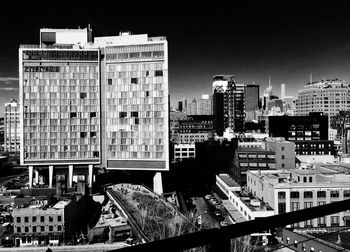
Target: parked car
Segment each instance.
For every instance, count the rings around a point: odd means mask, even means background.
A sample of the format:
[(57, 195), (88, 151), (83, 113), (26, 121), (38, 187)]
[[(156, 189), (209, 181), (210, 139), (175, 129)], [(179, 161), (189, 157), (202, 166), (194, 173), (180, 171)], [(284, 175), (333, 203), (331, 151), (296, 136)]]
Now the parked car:
[(227, 226), (229, 224), (225, 221), (221, 221), (220, 224), (222, 226)]

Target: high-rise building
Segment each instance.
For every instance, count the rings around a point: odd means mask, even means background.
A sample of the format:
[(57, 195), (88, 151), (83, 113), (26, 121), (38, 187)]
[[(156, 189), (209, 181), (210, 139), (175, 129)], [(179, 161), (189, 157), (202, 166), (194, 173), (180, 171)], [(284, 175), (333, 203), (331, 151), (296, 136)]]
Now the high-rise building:
[(183, 103), (184, 102), (180, 101), (178, 103), (178, 111), (181, 112), (183, 111)]
[(188, 100), (185, 98), (183, 98), (183, 112), (187, 112), (188, 106)]
[(295, 115), (308, 115), (309, 112), (322, 112), (327, 115), (332, 116), (336, 115), (339, 111), (343, 111), (350, 110), (350, 98), (349, 94), (350, 90), (350, 84), (342, 80), (336, 79), (331, 80), (321, 81), (316, 82), (308, 83), (303, 89), (299, 90), (298, 95), (296, 102), (296, 108)]
[(4, 118), (4, 151), (8, 152), (11, 155), (16, 155), (18, 156), (20, 152), (20, 116), (19, 105), (16, 100), (12, 100), (8, 103), (5, 103)]
[(281, 97), (282, 101), (283, 101), (286, 95), (285, 94), (285, 90), (286, 92), (285, 88), (285, 84), (281, 84)]
[(234, 75), (217, 75), (213, 77), (213, 115), (215, 116), (214, 123), (214, 128), (219, 136), (222, 136), (225, 129), (229, 127), (233, 129), (234, 125), (233, 119), (234, 111), (234, 101), (233, 96), (234, 98), (233, 92), (235, 84)]
[(121, 32), (118, 36), (96, 37), (92, 43), (91, 29), (42, 29), (40, 46), (22, 45), (19, 52), (20, 99), (21, 109), (21, 124), (23, 131), (21, 141), (21, 165), (29, 166), (30, 187), (32, 182), (33, 170), (40, 171), (49, 169), (49, 187), (54, 181), (54, 174), (62, 173), (68, 177), (68, 185), (72, 187), (72, 182), (75, 176), (84, 174), (90, 186), (92, 185), (93, 168), (96, 164), (109, 169), (164, 171), (169, 169), (168, 150), (168, 69), (167, 42), (165, 37), (150, 37), (146, 34), (133, 35), (129, 32)]
[(245, 109), (247, 112), (250, 111), (254, 111), (259, 109), (259, 85), (251, 84), (253, 85), (245, 85)]
[(0, 151), (3, 151), (4, 139), (4, 133), (5, 131), (4, 128), (5, 130), (4, 125), (4, 117), (0, 117)]
[(187, 114), (192, 115), (197, 115), (197, 99), (195, 98), (193, 98), (191, 102), (188, 105)]
[(233, 123), (233, 127), (231, 126), (232, 129), (236, 132), (244, 132), (244, 126), (246, 114), (246, 102), (245, 93), (246, 85), (242, 84), (236, 84), (235, 88), (234, 89), (234, 104)]
[(240, 132), (244, 131), (245, 111), (245, 84), (236, 84), (233, 75), (217, 75), (213, 77), (213, 115), (215, 116), (214, 127), (218, 135), (222, 136), (225, 129), (230, 128), (236, 132)]
[(202, 98), (197, 99), (197, 115), (211, 115), (213, 114), (212, 110), (213, 106), (213, 103), (212, 96), (209, 96), (208, 94), (204, 94), (200, 97)]

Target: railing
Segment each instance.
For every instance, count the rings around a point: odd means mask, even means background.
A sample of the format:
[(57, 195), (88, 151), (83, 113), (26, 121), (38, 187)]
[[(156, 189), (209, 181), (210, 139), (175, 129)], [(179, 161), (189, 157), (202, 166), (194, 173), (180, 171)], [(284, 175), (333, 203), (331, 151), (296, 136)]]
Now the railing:
[(171, 238), (151, 242), (111, 251), (111, 252), (154, 251), (164, 251), (168, 252), (175, 251), (182, 251), (188, 249), (209, 245), (209, 251), (220, 251), (225, 252), (230, 251), (231, 243), (230, 244), (231, 239), (240, 237), (287, 225), (296, 223), (336, 213), (345, 211), (350, 209), (350, 199), (319, 206), (272, 216), (253, 220), (223, 227), (205, 230)]

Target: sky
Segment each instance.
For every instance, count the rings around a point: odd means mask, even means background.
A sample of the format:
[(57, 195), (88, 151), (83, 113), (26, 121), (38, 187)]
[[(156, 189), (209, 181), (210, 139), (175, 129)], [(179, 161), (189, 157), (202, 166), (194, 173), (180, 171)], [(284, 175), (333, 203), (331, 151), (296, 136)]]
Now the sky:
[(311, 72), (314, 80), (339, 78), (350, 82), (350, 17), (346, 3), (334, 1), (333, 2), (311, 1), (306, 4), (302, 1), (234, 1), (229, 5), (216, 1), (173, 2), (173, 3), (146, 1), (140, 4), (133, 2), (121, 4), (118, 0), (114, 6), (101, 2), (101, 6), (85, 4), (46, 4), (41, 6), (33, 4), (23, 5), (21, 9), (14, 5), (1, 8), (0, 22), (1, 26), (0, 53), (0, 116), (3, 112), (2, 104), (13, 98), (18, 98), (18, 49), (20, 44), (37, 44), (39, 40), (39, 28), (85, 28), (89, 23), (93, 30), (93, 36), (108, 36), (117, 35), (122, 30), (129, 30), (136, 34), (146, 33), (150, 36), (167, 36), (169, 50), (169, 87), (172, 105), (184, 97), (191, 99), (206, 93), (211, 93), (212, 77), (217, 74), (234, 74), (237, 83), (260, 84), (260, 94), (267, 87), (270, 76), (274, 93), (280, 96), (280, 83), (286, 83), (286, 95), (296, 96), (298, 91), (308, 82)]

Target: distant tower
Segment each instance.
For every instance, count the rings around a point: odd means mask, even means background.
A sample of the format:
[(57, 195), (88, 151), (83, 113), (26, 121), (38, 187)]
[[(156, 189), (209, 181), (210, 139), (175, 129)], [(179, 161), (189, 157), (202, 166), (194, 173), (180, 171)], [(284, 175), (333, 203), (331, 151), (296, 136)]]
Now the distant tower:
[(285, 97), (285, 84), (281, 84), (281, 100), (283, 101)]

